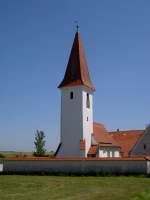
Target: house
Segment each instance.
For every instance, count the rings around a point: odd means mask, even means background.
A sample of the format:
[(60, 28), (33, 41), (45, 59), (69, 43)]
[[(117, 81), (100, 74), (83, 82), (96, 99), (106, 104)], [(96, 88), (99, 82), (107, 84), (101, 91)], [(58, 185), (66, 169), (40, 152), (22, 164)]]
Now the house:
[(88, 157), (120, 157), (121, 155), (121, 147), (108, 132), (104, 126), (104, 125), (97, 123), (93, 123), (93, 130), (92, 137), (91, 146), (88, 152)]
[(150, 124), (141, 135), (133, 147), (129, 155), (132, 156), (150, 156)]
[(150, 155), (150, 128), (145, 130), (137, 130), (119, 131), (111, 132), (107, 131), (103, 124), (93, 122), (93, 95), (95, 88), (91, 80), (84, 51), (79, 32), (76, 31), (74, 40), (70, 55), (65, 74), (63, 79), (58, 87), (61, 93), (61, 126), (60, 143), (56, 151), (55, 155), (58, 157), (100, 157), (104, 158), (111, 157), (120, 157), (139, 156)]

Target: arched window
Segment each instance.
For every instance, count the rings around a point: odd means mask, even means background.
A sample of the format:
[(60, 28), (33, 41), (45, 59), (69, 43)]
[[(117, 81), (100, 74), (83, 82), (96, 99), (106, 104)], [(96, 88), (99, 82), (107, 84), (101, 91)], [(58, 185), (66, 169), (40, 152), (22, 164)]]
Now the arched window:
[(87, 93), (86, 102), (86, 107), (89, 108), (90, 108), (90, 104), (89, 93)]
[(70, 92), (70, 99), (73, 99), (73, 92)]

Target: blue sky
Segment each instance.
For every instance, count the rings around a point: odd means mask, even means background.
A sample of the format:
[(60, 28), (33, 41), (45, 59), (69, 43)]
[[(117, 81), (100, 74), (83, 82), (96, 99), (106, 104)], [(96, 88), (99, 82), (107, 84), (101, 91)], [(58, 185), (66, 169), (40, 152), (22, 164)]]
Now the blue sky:
[(96, 0), (92, 1), (82, 0), (54, 0), (0, 0), (0, 150), (33, 151), (33, 147), (34, 137), (36, 129), (43, 130), (46, 135), (46, 146), (47, 150), (55, 150), (59, 142), (60, 128), (60, 93), (57, 87), (63, 77), (71, 48), (75, 32), (75, 28), (74, 21), (79, 20), (80, 32), (86, 55), (91, 76), (96, 88), (94, 96), (94, 120), (105, 124), (108, 130), (115, 130), (118, 128), (122, 130), (131, 129), (143, 129), (150, 121), (150, 51), (150, 0), (132, 0)]

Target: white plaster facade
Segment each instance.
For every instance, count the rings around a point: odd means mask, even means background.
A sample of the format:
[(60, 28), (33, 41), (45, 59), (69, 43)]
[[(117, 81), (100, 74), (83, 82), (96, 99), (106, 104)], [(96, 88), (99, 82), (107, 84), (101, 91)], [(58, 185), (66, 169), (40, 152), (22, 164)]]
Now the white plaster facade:
[(111, 147), (99, 147), (99, 149), (97, 157), (103, 157), (101, 158), (111, 157), (109, 158), (114, 157), (120, 157), (120, 152), (119, 148)]
[[(72, 87), (65, 87), (61, 88), (61, 137), (60, 139), (61, 145), (57, 155), (59, 157), (87, 157), (87, 154), (89, 149), (91, 145), (91, 135), (93, 132), (93, 91), (84, 86), (76, 86)], [(80, 149), (80, 140), (85, 140), (85, 152), (81, 152)], [(88, 109), (87, 105), (87, 94), (89, 97), (89, 103), (90, 105)], [(71, 94), (72, 93), (73, 93), (73, 97), (72, 99), (70, 98)]]

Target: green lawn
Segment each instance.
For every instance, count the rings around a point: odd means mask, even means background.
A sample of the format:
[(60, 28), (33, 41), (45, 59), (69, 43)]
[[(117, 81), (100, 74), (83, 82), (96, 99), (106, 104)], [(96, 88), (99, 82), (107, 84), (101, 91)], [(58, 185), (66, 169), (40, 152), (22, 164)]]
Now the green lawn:
[(114, 177), (86, 177), (52, 176), (40, 176), (34, 175), (36, 176), (6, 175), (0, 175), (0, 200), (61, 200), (120, 200), (150, 200), (150, 178), (142, 177), (126, 177), (122, 176)]

